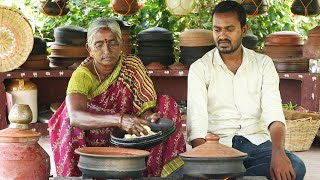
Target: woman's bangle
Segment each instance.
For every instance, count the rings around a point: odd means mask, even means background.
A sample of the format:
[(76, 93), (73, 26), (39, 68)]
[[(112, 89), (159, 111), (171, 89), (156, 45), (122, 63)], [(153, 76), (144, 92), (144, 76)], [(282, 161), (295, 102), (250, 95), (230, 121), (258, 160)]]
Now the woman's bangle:
[(122, 127), (122, 123), (124, 114), (120, 114), (119, 123), (119, 127), (121, 128)]

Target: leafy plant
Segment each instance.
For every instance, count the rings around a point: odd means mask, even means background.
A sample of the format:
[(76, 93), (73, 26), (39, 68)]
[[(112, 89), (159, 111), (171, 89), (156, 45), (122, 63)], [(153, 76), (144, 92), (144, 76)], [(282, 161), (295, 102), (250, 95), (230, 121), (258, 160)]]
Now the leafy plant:
[(286, 110), (295, 110), (297, 106), (297, 104), (293, 105), (291, 101), (288, 103), (286, 103), (282, 105), (282, 108)]

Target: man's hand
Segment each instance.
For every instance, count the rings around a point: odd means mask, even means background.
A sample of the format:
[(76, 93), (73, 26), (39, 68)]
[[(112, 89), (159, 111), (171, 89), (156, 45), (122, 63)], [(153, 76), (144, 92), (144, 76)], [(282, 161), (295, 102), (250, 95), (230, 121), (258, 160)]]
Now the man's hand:
[(269, 129), (272, 141), (272, 153), (270, 169), (270, 174), (273, 180), (294, 180), (296, 177), (296, 175), (293, 168), (290, 160), (285, 153), (284, 147), (285, 131), (285, 127), (283, 123), (279, 121), (274, 121), (269, 127)]
[(296, 175), (292, 166), (291, 162), (287, 156), (284, 151), (273, 151), (272, 154), (270, 170), (271, 176), (273, 180), (294, 180), (296, 177)]

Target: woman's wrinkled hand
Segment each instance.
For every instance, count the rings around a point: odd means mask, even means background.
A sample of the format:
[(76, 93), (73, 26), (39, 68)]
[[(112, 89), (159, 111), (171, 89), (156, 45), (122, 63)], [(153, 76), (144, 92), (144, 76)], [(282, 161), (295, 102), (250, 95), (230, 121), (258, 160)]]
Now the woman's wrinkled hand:
[(126, 131), (130, 134), (135, 134), (137, 136), (141, 136), (140, 132), (146, 135), (148, 134), (148, 131), (141, 125), (148, 125), (148, 122), (144, 119), (135, 115), (125, 114), (124, 114), (122, 118), (121, 124), (121, 128)]

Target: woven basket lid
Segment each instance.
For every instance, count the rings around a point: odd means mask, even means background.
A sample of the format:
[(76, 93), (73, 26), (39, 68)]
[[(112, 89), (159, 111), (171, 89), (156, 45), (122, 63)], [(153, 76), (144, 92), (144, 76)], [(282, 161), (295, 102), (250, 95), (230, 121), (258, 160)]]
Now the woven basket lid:
[(27, 59), (32, 50), (34, 41), (33, 31), (31, 26), (28, 21), (21, 12), (9, 7), (4, 6), (0, 6), (0, 35), (1, 39), (0, 46), (0, 72), (5, 72), (10, 71), (22, 65)]

